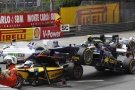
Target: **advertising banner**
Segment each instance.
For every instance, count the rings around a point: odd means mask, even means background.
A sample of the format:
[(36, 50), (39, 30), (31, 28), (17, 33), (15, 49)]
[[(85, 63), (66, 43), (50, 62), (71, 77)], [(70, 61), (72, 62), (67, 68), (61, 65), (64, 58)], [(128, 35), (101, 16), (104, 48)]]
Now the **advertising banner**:
[(26, 27), (39, 26), (43, 26), (51, 24), (54, 24), (55, 17), (56, 13), (54, 12), (32, 12), (30, 13), (15, 14), (0, 14), (0, 28), (15, 28)]
[(0, 42), (10, 42), (13, 40), (11, 39), (16, 39), (17, 41), (28, 40), (32, 40), (33, 38), (32, 34), (33, 36), (33, 29), (31, 28), (23, 28), (25, 29), (22, 28), (20, 29), (0, 29)]
[(36, 28), (33, 28), (33, 40), (40, 40), (40, 29), (42, 28), (38, 27), (34, 27)]
[(82, 25), (95, 24), (110, 23), (119, 23), (119, 4), (117, 3), (112, 3), (114, 4), (97, 5), (89, 5), (85, 6), (73, 7), (66, 7), (60, 8), (60, 13), (62, 18), (62, 22), (67, 23), (71, 25)]
[(70, 31), (70, 27), (69, 24), (64, 24), (60, 25), (60, 30), (63, 32), (69, 32)]
[(52, 27), (41, 27), (40, 39), (46, 39), (59, 38), (63, 37), (63, 32), (60, 31), (60, 27), (54, 26), (50, 26)]

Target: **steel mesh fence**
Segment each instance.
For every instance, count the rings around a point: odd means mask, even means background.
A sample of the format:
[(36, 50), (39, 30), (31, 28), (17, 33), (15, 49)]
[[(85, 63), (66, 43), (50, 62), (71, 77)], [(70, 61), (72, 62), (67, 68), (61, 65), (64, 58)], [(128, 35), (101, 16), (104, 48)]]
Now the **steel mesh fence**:
[[(29, 12), (44, 11), (50, 11), (50, 1), (48, 0), (47, 2), (43, 2), (43, 0), (0, 0), (0, 13), (16, 13), (25, 12)], [(52, 10), (54, 11), (58, 11), (60, 6), (64, 3), (58, 2), (53, 2), (53, 6)]]
[[(77, 11), (76, 14), (76, 18), (75, 16), (76, 20), (76, 25), (83, 25), (96, 24), (100, 24), (113, 23), (118, 22), (118, 20), (116, 21), (115, 19), (117, 15), (118, 17), (119, 12), (118, 14), (118, 8), (116, 11), (116, 7), (117, 9), (118, 7), (117, 3), (118, 4), (117, 2), (116, 5), (112, 5), (110, 4), (114, 4), (112, 2), (98, 1), (82, 1), (81, 5), (79, 6)], [(109, 6), (107, 5), (109, 4), (111, 5)], [(111, 9), (108, 9), (109, 8)], [(108, 20), (110, 21), (107, 21)]]
[(120, 3), (120, 21), (123, 22), (127, 22), (134, 21), (135, 17), (135, 3), (133, 2), (131, 3)]
[[(135, 21), (135, 4), (134, 2), (130, 3), (111, 1), (106, 2), (102, 1), (82, 1), (82, 2), (78, 8), (78, 9), (75, 16), (76, 20), (76, 25), (83, 25), (98, 24), (108, 24), (127, 22)], [(102, 9), (98, 9), (96, 11), (96, 6), (99, 5), (99, 8), (101, 4), (102, 5)], [(94, 18), (96, 17), (98, 18), (96, 23), (92, 23), (94, 22), (93, 19)], [(94, 12), (98, 11), (99, 11), (99, 14), (95, 15), (97, 14), (94, 15)], [(83, 7), (87, 6), (87, 9)], [(115, 5), (110, 5), (112, 4), (117, 4)], [(90, 7), (88, 10), (89, 5)], [(86, 13), (87, 11), (87, 15)], [(108, 9), (109, 8), (111, 9)], [(107, 20), (109, 21), (106, 21)]]

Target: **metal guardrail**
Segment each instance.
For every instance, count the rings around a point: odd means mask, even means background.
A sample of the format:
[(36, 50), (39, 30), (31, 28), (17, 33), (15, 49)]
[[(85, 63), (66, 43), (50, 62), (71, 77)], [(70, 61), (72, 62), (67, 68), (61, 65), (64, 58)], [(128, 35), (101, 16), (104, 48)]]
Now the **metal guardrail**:
[(99, 24), (95, 25), (97, 24), (91, 25), (87, 25), (75, 26), (71, 28), (70, 27), (70, 32), (68, 32), (64, 33), (64, 36), (81, 36), (91, 34), (96, 34), (111, 33), (118, 32), (131, 31), (135, 31), (135, 22), (124, 22), (126, 23), (111, 24)]

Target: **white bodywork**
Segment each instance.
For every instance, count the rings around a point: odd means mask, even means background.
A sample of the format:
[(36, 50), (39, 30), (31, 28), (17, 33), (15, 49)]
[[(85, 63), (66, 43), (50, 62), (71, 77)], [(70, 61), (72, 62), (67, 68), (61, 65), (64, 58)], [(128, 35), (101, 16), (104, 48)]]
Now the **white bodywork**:
[[(11, 46), (11, 44), (9, 45), (4, 45), (2, 50), (0, 52), (0, 62), (3, 62), (4, 57), (7, 55), (12, 55), (18, 58), (17, 59), (18, 61), (21, 60), (25, 60), (23, 61), (28, 60), (28, 58), (32, 56), (35, 51), (35, 48), (33, 48), (37, 45), (33, 42), (29, 42), (31, 43), (25, 42), (14, 42), (14, 44), (13, 42)], [(54, 48), (58, 45), (58, 41), (56, 41), (48, 39), (49, 40), (43, 40), (43, 44), (47, 49)]]
[(33, 48), (35, 44), (31, 45), (33, 44), (26, 42), (16, 42), (14, 43), (12, 44), (14, 45), (4, 45), (2, 50), (0, 52), (0, 62), (3, 62), (4, 57), (7, 55), (12, 55), (16, 57), (17, 57), (18, 62), (20, 60), (27, 60), (35, 51), (35, 49)]
[(116, 50), (117, 52), (126, 53), (127, 52), (127, 48), (125, 44), (124, 45), (123, 43), (122, 48), (117, 48)]
[(121, 38), (119, 41), (120, 44), (122, 44), (122, 48), (121, 49), (119, 48), (115, 51), (120, 52), (127, 52), (127, 48), (126, 44), (128, 44), (131, 40), (135, 42), (135, 35), (131, 36), (133, 37), (125, 38)]
[(44, 44), (47, 49), (56, 48), (54, 47), (58, 46), (58, 41), (53, 40), (49, 39), (47, 40), (43, 40), (43, 46)]

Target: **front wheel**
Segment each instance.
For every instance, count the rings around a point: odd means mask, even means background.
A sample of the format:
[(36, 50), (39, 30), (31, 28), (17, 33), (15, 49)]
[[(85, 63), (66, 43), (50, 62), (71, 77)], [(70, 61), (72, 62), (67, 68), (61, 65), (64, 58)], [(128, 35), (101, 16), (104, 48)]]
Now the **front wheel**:
[(17, 76), (17, 80), (15, 86), (12, 88), (21, 89), (23, 85), (23, 77), (22, 76), (18, 74)]
[(67, 70), (67, 73), (68, 77), (72, 78), (73, 79), (78, 80), (82, 78), (83, 72), (83, 67), (79, 64), (69, 63)]
[(134, 74), (135, 72), (135, 59), (131, 58), (127, 58), (123, 61), (123, 65), (122, 66), (125, 72), (126, 73), (130, 74)]
[(93, 61), (93, 51), (91, 49), (84, 47), (80, 47), (79, 52), (78, 50), (77, 55), (80, 55), (81, 64), (87, 65), (91, 65)]

